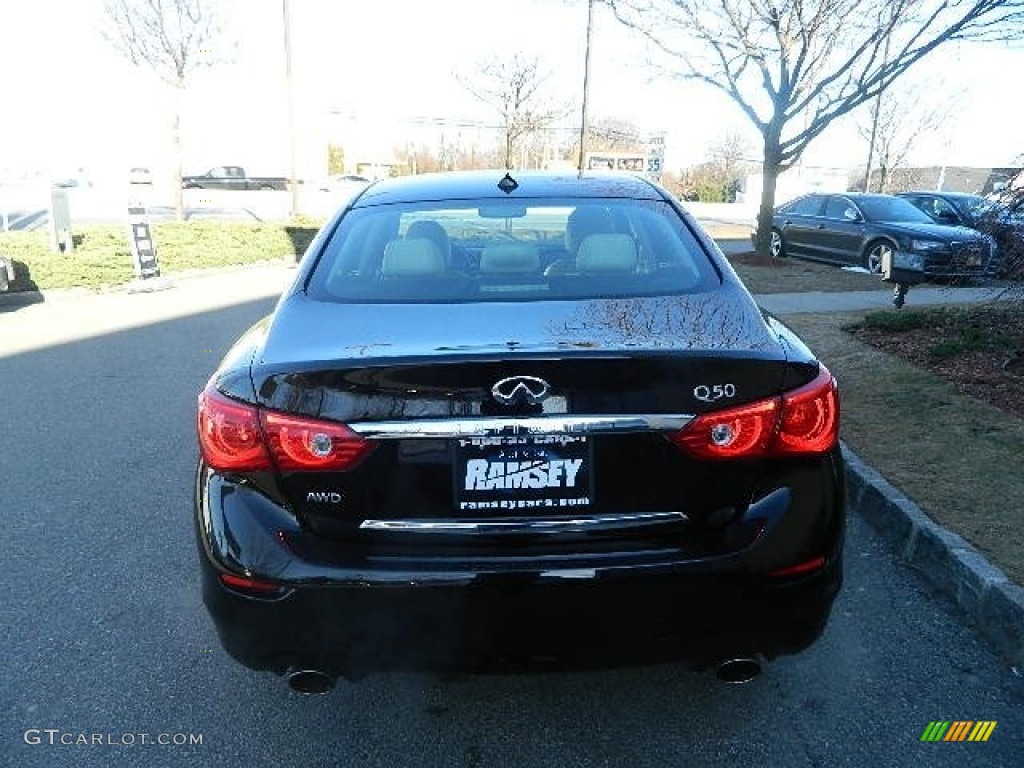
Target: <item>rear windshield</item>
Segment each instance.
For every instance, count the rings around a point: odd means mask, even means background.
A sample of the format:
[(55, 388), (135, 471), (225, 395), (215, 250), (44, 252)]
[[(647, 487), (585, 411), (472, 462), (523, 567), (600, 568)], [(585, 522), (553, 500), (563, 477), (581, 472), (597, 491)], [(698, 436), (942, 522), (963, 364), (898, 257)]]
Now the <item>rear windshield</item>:
[(316, 299), (352, 302), (461, 302), (545, 300), (675, 294), (702, 291), (719, 284), (718, 277), (703, 249), (677, 213), (664, 202), (644, 200), (592, 199), (585, 200), (471, 201), (385, 205), (356, 208), (345, 215), (325, 245), (309, 284), (309, 294)]

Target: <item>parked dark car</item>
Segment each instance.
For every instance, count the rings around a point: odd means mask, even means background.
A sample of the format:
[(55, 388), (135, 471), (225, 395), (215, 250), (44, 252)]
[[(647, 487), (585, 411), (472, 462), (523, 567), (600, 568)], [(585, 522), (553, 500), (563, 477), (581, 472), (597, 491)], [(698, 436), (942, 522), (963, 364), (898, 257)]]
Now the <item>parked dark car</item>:
[(925, 191), (897, 193), (926, 213), (937, 223), (970, 227), (990, 236), (996, 244), (994, 273), (1004, 275), (1017, 272), (1024, 258), (1024, 211), (1019, 207), (1014, 207), (1006, 201), (1000, 202), (976, 195), (957, 193)]
[(205, 173), (197, 176), (186, 176), (182, 178), (183, 189), (257, 190), (287, 190), (287, 179), (283, 177), (271, 177), (267, 176), (255, 177), (248, 176), (244, 168), (239, 166), (221, 166), (212, 168)]
[(937, 223), (975, 228), (995, 207), (992, 201), (982, 196), (969, 194), (923, 191), (897, 193), (897, 196), (905, 199), (924, 212)]
[(205, 601), (226, 650), (245, 666), (285, 674), (295, 690), (325, 692), (337, 678), (389, 667), (488, 667), (493, 664), (614, 664), (669, 658), (717, 668), (724, 679), (745, 680), (758, 673), (759, 658), (799, 652), (820, 636), (841, 583), (845, 493), (837, 389), (832, 375), (788, 328), (761, 311), (711, 240), (665, 190), (633, 176), (520, 173), (513, 179), (502, 171), (414, 176), (372, 183), (320, 230), (275, 310), (238, 340), (199, 397), (195, 517)]
[(880, 273), (883, 256), (891, 251), (900, 267), (920, 271), (930, 277), (960, 277), (985, 275), (993, 268), (993, 241), (985, 235), (966, 227), (939, 224), (907, 200), (892, 195), (848, 193), (844, 194), (810, 194), (791, 201), (777, 208), (773, 217), (771, 248), (773, 256), (796, 256), (823, 261), (863, 267), (874, 273)]

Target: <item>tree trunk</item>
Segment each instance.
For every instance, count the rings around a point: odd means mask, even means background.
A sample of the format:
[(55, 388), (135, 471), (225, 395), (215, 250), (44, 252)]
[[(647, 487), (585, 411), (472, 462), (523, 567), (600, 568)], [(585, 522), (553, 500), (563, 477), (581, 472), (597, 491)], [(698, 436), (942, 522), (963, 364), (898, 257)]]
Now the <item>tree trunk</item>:
[(184, 214), (182, 180), (183, 171), (181, 131), (180, 127), (182, 106), (181, 108), (183, 84), (179, 84), (175, 91), (172, 121), (172, 148), (174, 167), (173, 180), (172, 178), (175, 211), (177, 220), (180, 221), (184, 219)]
[(766, 136), (762, 166), (763, 183), (759, 211), (757, 219), (757, 234), (755, 248), (757, 255), (766, 258), (770, 258), (771, 231), (773, 219), (777, 181), (781, 168), (781, 164), (779, 160), (780, 152), (778, 141)]

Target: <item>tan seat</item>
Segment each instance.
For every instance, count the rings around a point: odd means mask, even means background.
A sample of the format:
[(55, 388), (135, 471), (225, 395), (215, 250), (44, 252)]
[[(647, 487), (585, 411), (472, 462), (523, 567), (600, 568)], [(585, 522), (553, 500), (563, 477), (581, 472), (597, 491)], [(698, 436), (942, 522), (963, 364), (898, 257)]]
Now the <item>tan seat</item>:
[(425, 238), (414, 238), (412, 239), (398, 239), (390, 241), (385, 248), (380, 271), (381, 276), (386, 278), (397, 277), (440, 276), (446, 273), (445, 258), (436, 244)]
[(565, 247), (572, 258), (576, 256), (583, 241), (588, 236), (594, 234), (610, 234), (616, 231), (612, 217), (608, 210), (602, 207), (586, 205), (576, 209), (567, 217), (565, 232)]
[(479, 270), (481, 274), (527, 274), (539, 272), (540, 267), (540, 254), (537, 247), (529, 244), (510, 244), (490, 245), (484, 248), (481, 254)]
[(582, 242), (589, 236), (595, 234), (610, 234), (616, 231), (612, 216), (606, 208), (595, 205), (584, 205), (575, 209), (567, 218), (564, 236), (565, 247), (569, 257), (556, 260), (545, 271), (546, 276), (558, 276), (576, 274), (580, 271), (576, 262)]
[(580, 274), (636, 273), (638, 254), (635, 242), (629, 234), (593, 234), (585, 237), (579, 247), (576, 260), (576, 268)]
[(426, 239), (431, 241), (438, 247), (445, 259), (445, 264), (450, 264), (452, 249), (450, 238), (441, 224), (433, 220), (426, 219), (413, 222), (408, 228), (405, 235), (406, 239)]

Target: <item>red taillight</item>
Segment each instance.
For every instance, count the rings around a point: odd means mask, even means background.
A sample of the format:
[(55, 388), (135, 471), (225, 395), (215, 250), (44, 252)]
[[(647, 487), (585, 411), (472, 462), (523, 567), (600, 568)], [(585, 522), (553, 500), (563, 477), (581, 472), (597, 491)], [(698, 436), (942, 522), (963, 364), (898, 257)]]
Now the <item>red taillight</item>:
[(760, 458), (776, 456), (818, 454), (830, 450), (838, 440), (839, 420), (839, 404), (835, 380), (822, 365), (819, 375), (809, 384), (778, 397), (699, 416), (682, 429), (668, 437), (677, 445), (698, 459)]
[(806, 561), (771, 571), (768, 575), (774, 577), (781, 577), (794, 576), (806, 574), (823, 568), (826, 563), (826, 558), (823, 556), (818, 556)]
[(774, 433), (777, 421), (778, 399), (772, 399), (711, 414), (704, 414), (670, 437), (678, 446), (699, 458), (736, 458), (763, 454)]
[(315, 420), (269, 411), (261, 411), (261, 418), (265, 435), (276, 465), (281, 471), (343, 470), (352, 468), (373, 446), (344, 424)]
[(256, 407), (236, 402), (222, 395), (211, 386), (200, 394), (198, 410), (198, 436), (203, 459), (208, 466), (218, 471), (251, 471), (270, 469), (269, 456), (265, 448), (260, 430), (258, 411)]
[(267, 597), (284, 591), (284, 587), (276, 583), (264, 581), (247, 577), (243, 577), (228, 573), (220, 573), (219, 578), (222, 584), (235, 590), (259, 596)]
[(835, 379), (823, 365), (817, 378), (806, 385), (783, 395), (778, 434), (773, 447), (773, 454), (797, 454), (820, 453), (830, 450), (837, 442), (839, 427), (839, 401)]
[(199, 396), (198, 425), (200, 447), (205, 463), (213, 469), (220, 471), (261, 471), (276, 468), (282, 471), (346, 470), (351, 468), (374, 446), (344, 424), (279, 413), (229, 399), (210, 386)]

